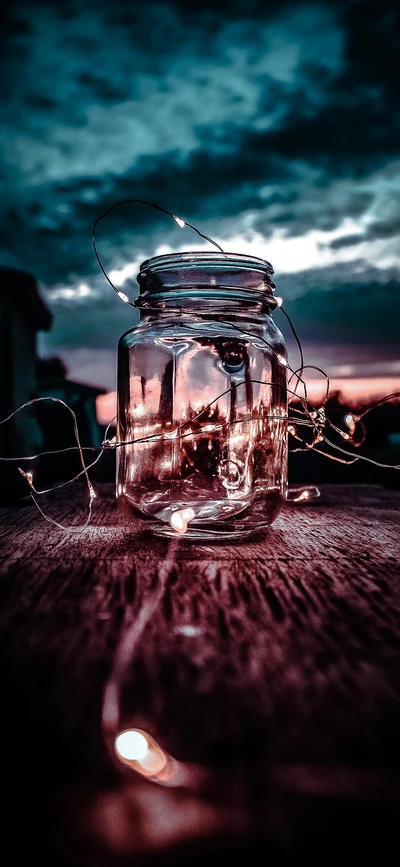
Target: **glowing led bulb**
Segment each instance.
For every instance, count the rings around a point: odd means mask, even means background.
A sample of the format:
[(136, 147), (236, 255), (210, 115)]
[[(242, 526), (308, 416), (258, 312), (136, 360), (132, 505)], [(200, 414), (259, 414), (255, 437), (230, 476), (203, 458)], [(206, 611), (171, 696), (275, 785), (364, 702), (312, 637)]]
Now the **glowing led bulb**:
[(178, 226), (182, 228), (185, 227), (186, 224), (184, 220), (183, 220), (179, 217), (175, 215), (171, 215), (173, 216), (173, 218), (178, 225)]
[(350, 433), (354, 433), (354, 432), (356, 428), (356, 417), (351, 413), (349, 413), (344, 416), (344, 420), (347, 426), (350, 431)]
[(316, 498), (320, 496), (320, 491), (317, 486), (312, 486), (307, 488), (289, 488), (287, 492), (286, 499), (290, 502), (297, 503), (311, 500)]
[(115, 738), (115, 750), (121, 759), (131, 761), (141, 761), (146, 755), (149, 748), (148, 740), (143, 733), (134, 729), (123, 731)]
[(28, 471), (29, 472), (25, 472), (22, 468), (18, 467), (18, 469), (21, 474), (27, 481), (30, 487), (34, 486), (33, 485), (33, 476), (32, 472)]
[(126, 303), (129, 303), (129, 300), (128, 296), (124, 293), (120, 291), (118, 291), (118, 295), (121, 299), (123, 301)]
[(116, 435), (115, 437), (114, 435), (111, 439), (107, 439), (103, 441), (103, 446), (107, 447), (112, 448), (116, 445), (117, 441)]
[(303, 501), (309, 499), (309, 492), (306, 490), (305, 490), (300, 493), (300, 494), (296, 499), (295, 501)]
[(285, 358), (281, 354), (277, 353), (276, 354), (277, 359), (283, 366), (287, 367), (287, 362)]
[(283, 304), (283, 298), (279, 296), (275, 296), (275, 300), (277, 304), (278, 307), (281, 308)]
[(325, 413), (323, 408), (319, 408), (318, 410), (312, 411), (310, 413), (310, 418), (313, 419), (317, 420), (321, 423), (325, 423), (326, 419)]
[(195, 515), (195, 511), (191, 508), (184, 508), (186, 509), (177, 510), (172, 512), (170, 520), (171, 527), (177, 532), (182, 535), (186, 532), (189, 521), (193, 519)]

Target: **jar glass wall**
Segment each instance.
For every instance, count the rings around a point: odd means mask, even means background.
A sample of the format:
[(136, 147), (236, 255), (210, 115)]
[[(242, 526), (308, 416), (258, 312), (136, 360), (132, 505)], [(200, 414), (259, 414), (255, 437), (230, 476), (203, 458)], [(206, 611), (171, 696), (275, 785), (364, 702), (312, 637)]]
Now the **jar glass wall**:
[(138, 278), (140, 293), (136, 303), (141, 313), (140, 323), (120, 338), (118, 352), (118, 411), (117, 446), (117, 496), (120, 507), (150, 520), (152, 531), (163, 534), (185, 533), (190, 538), (239, 539), (259, 532), (273, 521), (285, 501), (287, 482), (287, 398), (285, 342), (270, 313), (277, 306), (273, 296), (272, 267), (264, 260), (239, 255), (197, 252), (156, 257), (143, 263)]

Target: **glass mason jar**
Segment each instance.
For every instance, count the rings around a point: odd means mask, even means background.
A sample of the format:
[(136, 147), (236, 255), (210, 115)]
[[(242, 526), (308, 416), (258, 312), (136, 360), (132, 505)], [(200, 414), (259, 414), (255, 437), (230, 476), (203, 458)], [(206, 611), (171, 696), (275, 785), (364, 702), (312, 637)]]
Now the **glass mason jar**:
[(259, 532), (274, 520), (285, 501), (287, 485), (287, 377), (285, 340), (270, 316), (276, 306), (272, 266), (262, 259), (229, 253), (191, 252), (153, 257), (142, 263), (138, 277), (141, 292), (135, 303), (140, 311), (140, 323), (122, 336), (118, 346), (118, 384), (117, 441), (125, 444), (117, 447), (117, 501), (123, 509), (152, 520), (151, 530), (159, 534), (175, 535), (181, 533), (195, 539), (240, 539)]

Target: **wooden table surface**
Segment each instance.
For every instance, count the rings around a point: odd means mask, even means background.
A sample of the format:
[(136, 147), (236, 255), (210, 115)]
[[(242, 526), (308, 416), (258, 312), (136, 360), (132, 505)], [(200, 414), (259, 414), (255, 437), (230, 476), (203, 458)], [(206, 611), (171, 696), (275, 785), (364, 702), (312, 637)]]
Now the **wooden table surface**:
[[(116, 509), (112, 486), (99, 484), (91, 526), (79, 533), (63, 532), (45, 522), (32, 504), (0, 510), (0, 654), (2, 774), (2, 848), (12, 845), (11, 863), (23, 863), (38, 854), (41, 865), (167, 865), (230, 863), (234, 855), (281, 865), (343, 863), (343, 852), (357, 865), (373, 853), (387, 864), (382, 852), (396, 840), (400, 817), (400, 671), (399, 492), (377, 486), (322, 486), (319, 500), (286, 507), (264, 539), (241, 545), (198, 545), (176, 538), (150, 538), (139, 521), (130, 521)], [(121, 701), (117, 726), (145, 729), (184, 771), (184, 786), (160, 786), (116, 762), (102, 724), (103, 696), (113, 683), (121, 646), (127, 662), (117, 684)], [(85, 490), (79, 484), (45, 503), (49, 514), (68, 524), (84, 518)]]

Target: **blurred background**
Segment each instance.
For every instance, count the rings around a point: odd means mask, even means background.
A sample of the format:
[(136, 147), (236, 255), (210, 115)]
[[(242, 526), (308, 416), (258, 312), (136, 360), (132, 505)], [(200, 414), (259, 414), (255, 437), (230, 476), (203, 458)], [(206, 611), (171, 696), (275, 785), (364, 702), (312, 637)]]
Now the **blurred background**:
[[(349, 407), (358, 409), (400, 388), (400, 290), (399, 26), (397, 3), (350, 0), (270, 3), (265, 0), (130, 3), (125, 0), (15, 0), (1, 9), (0, 186), (0, 357), (1, 419), (34, 396), (56, 396), (75, 410), (84, 445), (98, 446), (115, 409), (116, 347), (119, 336), (135, 323), (136, 312), (117, 298), (99, 271), (91, 246), (92, 222), (117, 200), (130, 197), (151, 200), (198, 226), (229, 252), (253, 254), (269, 260), (275, 269), (277, 288), (302, 340), (306, 362), (323, 367), (332, 379), (332, 397), (327, 413), (340, 425)], [(199, 238), (158, 212), (138, 205), (125, 205), (99, 226), (98, 249), (114, 283), (133, 299), (137, 293), (136, 277), (141, 260), (162, 253), (205, 248)], [(11, 456), (73, 444), (72, 425), (66, 411), (51, 402), (34, 406), (0, 428), (0, 455)], [(346, 468), (317, 454), (296, 454), (290, 458), (290, 481), (354, 481), (398, 486), (398, 473), (359, 463)], [(400, 457), (400, 404), (395, 401), (371, 412), (364, 452), (393, 465)], [(76, 457), (48, 458), (39, 467), (43, 479), (69, 476), (76, 466)], [(15, 465), (2, 465), (0, 490), (20, 492)], [(274, 315), (288, 340), (290, 364), (297, 368), (299, 359), (282, 313)], [(105, 454), (96, 469), (97, 479), (113, 478), (113, 457)], [(324, 391), (320, 375), (308, 374), (310, 398), (320, 402)]]

